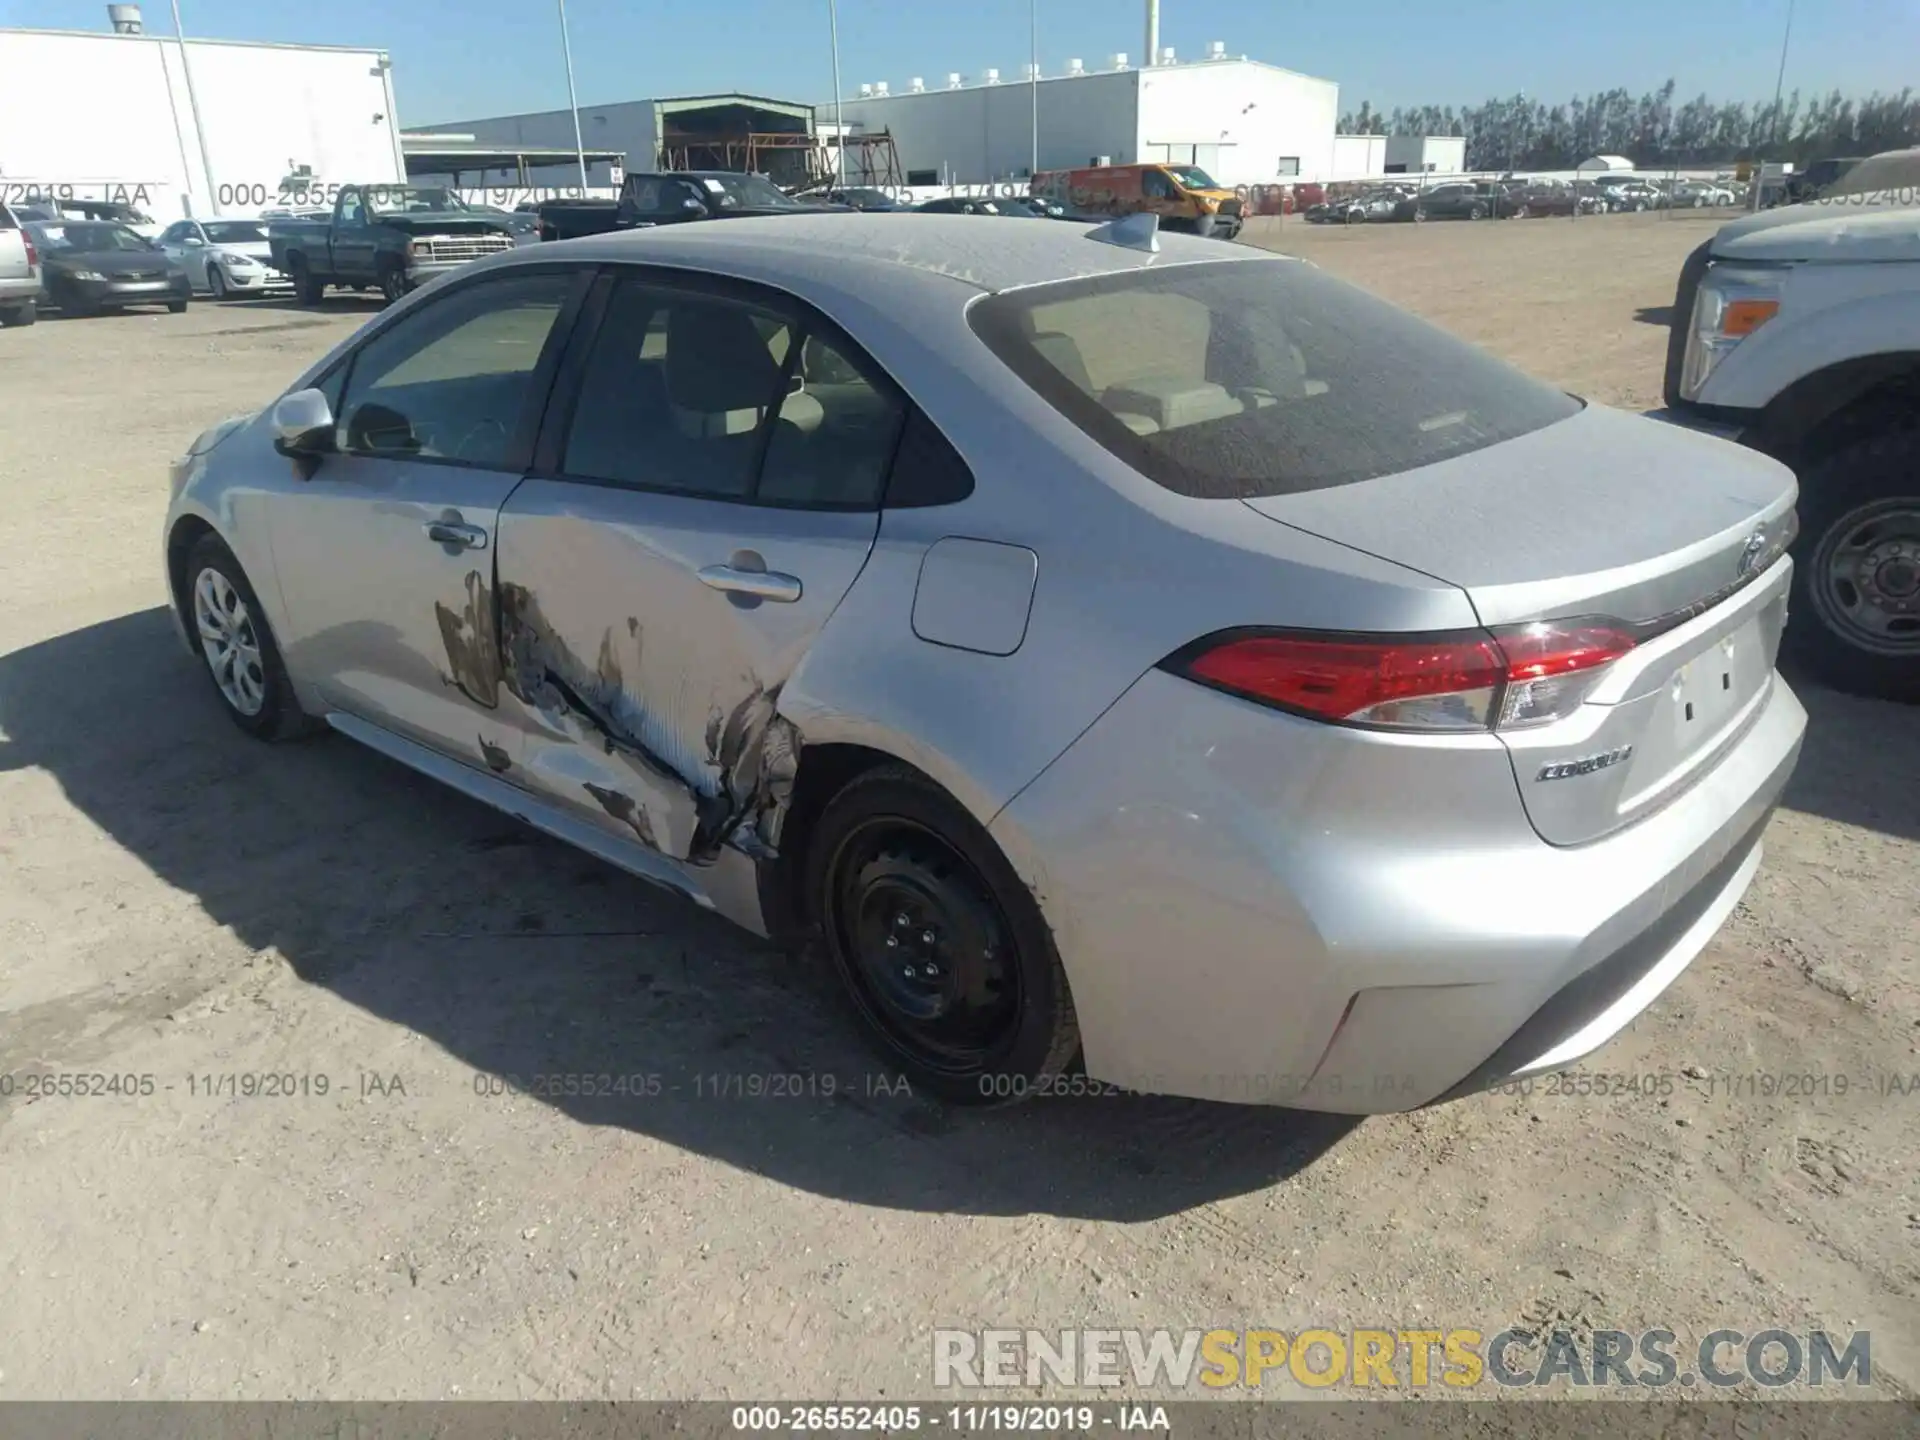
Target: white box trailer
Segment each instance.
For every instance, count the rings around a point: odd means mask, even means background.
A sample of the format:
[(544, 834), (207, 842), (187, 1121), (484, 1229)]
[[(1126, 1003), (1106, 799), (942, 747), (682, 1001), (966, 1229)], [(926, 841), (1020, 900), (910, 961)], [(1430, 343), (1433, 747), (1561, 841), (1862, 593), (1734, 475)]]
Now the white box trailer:
[(48, 195), (126, 201), (163, 223), (188, 215), (254, 215), (273, 205), (331, 202), (329, 188), (346, 183), (392, 183), (404, 178), (390, 63), (377, 49), (299, 46), (173, 38), (159, 35), (0, 29), (0, 198), (14, 203)]

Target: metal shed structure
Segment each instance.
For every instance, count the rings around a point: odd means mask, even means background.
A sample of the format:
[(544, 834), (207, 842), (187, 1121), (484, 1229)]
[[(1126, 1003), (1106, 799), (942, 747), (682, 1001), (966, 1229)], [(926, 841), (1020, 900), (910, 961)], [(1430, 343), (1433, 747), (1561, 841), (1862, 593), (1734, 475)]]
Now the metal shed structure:
[[(579, 107), (580, 133), (590, 156), (621, 157), (588, 166), (590, 186), (612, 185), (615, 169), (700, 168), (759, 171), (783, 186), (801, 184), (820, 170), (813, 106), (769, 97), (734, 93), (626, 101), (612, 105)], [(578, 185), (578, 168), (573, 159), (574, 131), (571, 111), (559, 110), (446, 122), (434, 129), (471, 135), (475, 144), (533, 151), (563, 151), (567, 159), (558, 167), (542, 165), (529, 175), (534, 186)]]

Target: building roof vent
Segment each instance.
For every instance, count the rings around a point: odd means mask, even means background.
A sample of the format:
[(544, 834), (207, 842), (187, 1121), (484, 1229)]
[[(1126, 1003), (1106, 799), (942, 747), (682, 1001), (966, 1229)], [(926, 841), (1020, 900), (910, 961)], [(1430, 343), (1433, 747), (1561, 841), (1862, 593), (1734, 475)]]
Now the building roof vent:
[(1207, 52), (1207, 59), (1215, 61), (1227, 59), (1225, 42), (1216, 40), (1208, 43)]
[(1128, 55), (1124, 52), (1117, 52), (1109, 56), (1109, 68), (1114, 71), (1122, 71), (1128, 69)]
[(954, 89), (962, 88), (964, 84), (964, 76), (958, 72), (950, 72), (947, 77), (947, 89)]
[(1030, 82), (1041, 78), (1041, 68), (1038, 64), (1028, 63), (1022, 67), (1024, 79)]
[(868, 83), (861, 83), (858, 88), (858, 92), (861, 98), (870, 98), (873, 94), (873, 86)]
[(889, 96), (889, 82), (881, 81), (873, 84), (873, 93), (876, 98)]
[(144, 28), (141, 11), (137, 5), (125, 4), (112, 4), (107, 6), (107, 12), (113, 31), (119, 34), (136, 35), (144, 33)]
[(996, 68), (990, 68), (984, 71), (983, 78), (983, 83), (987, 85), (994, 85), (999, 83), (1000, 77), (1000, 71)]
[(1164, 47), (1160, 53), (1159, 64), (1169, 66), (1177, 64), (1176, 51), (1171, 47)]
[(923, 93), (926, 87), (923, 77), (915, 76), (910, 79), (908, 85), (908, 89), (910, 93)]
[(1083, 61), (1079, 58), (1072, 58), (1067, 61), (1067, 73), (1071, 76), (1079, 76), (1085, 73)]

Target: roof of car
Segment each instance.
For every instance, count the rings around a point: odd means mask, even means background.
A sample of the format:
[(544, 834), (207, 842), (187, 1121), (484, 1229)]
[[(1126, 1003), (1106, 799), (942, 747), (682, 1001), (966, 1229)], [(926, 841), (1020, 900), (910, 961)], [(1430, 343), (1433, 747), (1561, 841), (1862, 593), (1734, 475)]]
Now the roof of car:
[(668, 264), (728, 271), (741, 264), (762, 272), (788, 262), (817, 276), (837, 271), (851, 283), (875, 265), (900, 266), (990, 292), (1140, 269), (1209, 261), (1281, 259), (1270, 252), (1187, 235), (1162, 233), (1155, 253), (1090, 239), (1093, 227), (1070, 223), (1028, 224), (977, 216), (895, 211), (736, 218), (717, 224), (651, 227), (540, 246), (538, 258), (554, 258), (557, 245), (586, 260)]

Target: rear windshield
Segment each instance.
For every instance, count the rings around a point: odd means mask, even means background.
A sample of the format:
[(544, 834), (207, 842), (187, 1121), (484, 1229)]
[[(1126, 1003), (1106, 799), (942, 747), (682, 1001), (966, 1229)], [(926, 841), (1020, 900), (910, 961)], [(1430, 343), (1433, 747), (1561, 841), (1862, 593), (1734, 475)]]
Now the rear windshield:
[(1141, 473), (1173, 492), (1201, 498), (1250, 498), (1306, 491), (1362, 481), (1463, 455), (1534, 431), (1576, 413), (1583, 403), (1528, 377), (1488, 354), (1302, 262), (1276, 259), (1183, 265), (1010, 291), (979, 301), (969, 312), (974, 329), (993, 352), (1066, 418)]

